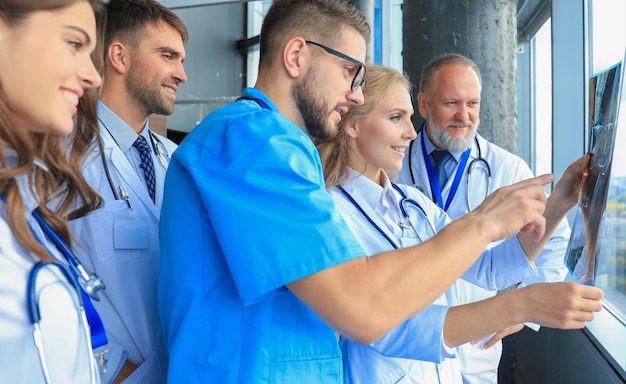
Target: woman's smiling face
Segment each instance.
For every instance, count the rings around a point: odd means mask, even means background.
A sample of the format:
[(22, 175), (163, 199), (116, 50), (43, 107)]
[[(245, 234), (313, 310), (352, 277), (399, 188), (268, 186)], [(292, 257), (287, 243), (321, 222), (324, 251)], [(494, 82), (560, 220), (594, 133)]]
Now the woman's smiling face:
[(70, 6), (52, 11), (36, 11), (15, 25), (0, 20), (0, 63), (0, 81), (2, 92), (20, 128), (30, 131), (67, 135), (73, 130), (77, 104), (85, 89), (100, 86), (101, 80), (90, 57), (96, 42), (96, 30), (94, 13), (90, 4), (85, 1), (79, 1)]
[(347, 132), (351, 139), (353, 152), (361, 160), (354, 164), (362, 162), (366, 163), (365, 175), (376, 182), (380, 182), (380, 174), (383, 170), (392, 171), (400, 170), (407, 149), (411, 141), (417, 136), (411, 120), (414, 111), (408, 89), (402, 84), (398, 83), (390, 88), (387, 93), (382, 99), (363, 119), (356, 121)]

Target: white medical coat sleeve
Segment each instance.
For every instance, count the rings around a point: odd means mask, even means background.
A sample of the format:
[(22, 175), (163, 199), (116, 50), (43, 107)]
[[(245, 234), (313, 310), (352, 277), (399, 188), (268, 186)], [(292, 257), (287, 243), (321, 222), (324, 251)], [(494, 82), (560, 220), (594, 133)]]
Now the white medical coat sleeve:
[(450, 307), (439, 305), (430, 305), (416, 315), (410, 318), (392, 330), (375, 342), (369, 345), (383, 356), (400, 358), (404, 358), (428, 361), (436, 363), (441, 363), (445, 358), (456, 357), (455, 348), (448, 348), (443, 341), (443, 328), (448, 309)]
[(506, 288), (525, 279), (535, 278), (537, 274), (535, 263), (529, 262), (516, 236), (512, 236), (491, 248), (486, 249), (481, 256), (460, 278), (487, 290), (497, 290)]
[(534, 262), (538, 270), (537, 276), (530, 276), (523, 280), (520, 286), (526, 286), (536, 282), (555, 282), (564, 280), (568, 272), (564, 262), (564, 258), (568, 243), (571, 231), (566, 217), (564, 218), (550, 238)]

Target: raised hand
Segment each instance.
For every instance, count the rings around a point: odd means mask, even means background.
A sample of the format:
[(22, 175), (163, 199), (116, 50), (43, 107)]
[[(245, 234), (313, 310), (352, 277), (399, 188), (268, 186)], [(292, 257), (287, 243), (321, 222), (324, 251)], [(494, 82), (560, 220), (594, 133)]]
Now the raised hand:
[(558, 282), (556, 283), (536, 283), (518, 290), (525, 293), (518, 304), (525, 306), (524, 313), (528, 314), (529, 318), (522, 320), (532, 322), (552, 328), (571, 329), (579, 329), (584, 327), (586, 322), (593, 320), (594, 314), (602, 309), (601, 300), (603, 296), (602, 289), (571, 282)]
[(549, 174), (528, 179), (505, 187), (500, 188), (491, 194), (473, 211), (468, 215), (477, 215), (486, 219), (488, 234), (492, 242), (515, 234), (518, 230), (524, 233), (533, 232), (532, 237), (537, 241), (542, 238), (545, 230), (545, 219), (543, 215), (545, 208), (546, 198), (543, 186), (555, 180), (553, 175)]
[(588, 168), (591, 156), (588, 152), (570, 164), (560, 179), (555, 186), (552, 193), (548, 199), (551, 204), (553, 199), (556, 204), (560, 204), (565, 211), (567, 212), (577, 204), (581, 195), (583, 189), (583, 185), (588, 175)]

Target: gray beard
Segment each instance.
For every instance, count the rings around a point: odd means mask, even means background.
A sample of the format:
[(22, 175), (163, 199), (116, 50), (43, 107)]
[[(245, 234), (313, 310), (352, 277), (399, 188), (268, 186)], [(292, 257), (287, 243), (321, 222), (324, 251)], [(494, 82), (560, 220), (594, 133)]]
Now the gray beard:
[(469, 131), (466, 137), (462, 139), (457, 139), (453, 137), (444, 129), (446, 126), (442, 127), (438, 126), (429, 115), (427, 122), (432, 139), (436, 142), (432, 144), (437, 144), (443, 147), (443, 149), (454, 152), (463, 152), (472, 146), (480, 122), (479, 118), (473, 128)]

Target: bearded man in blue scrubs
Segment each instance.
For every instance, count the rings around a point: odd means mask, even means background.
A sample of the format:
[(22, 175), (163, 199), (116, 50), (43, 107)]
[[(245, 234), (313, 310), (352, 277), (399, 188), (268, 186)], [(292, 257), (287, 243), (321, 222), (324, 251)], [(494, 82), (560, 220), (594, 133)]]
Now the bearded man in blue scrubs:
[[(542, 185), (554, 179), (548, 174), (498, 191), (472, 213), (451, 224), (431, 240), (420, 245), (366, 257), (326, 191), (319, 156), (309, 135), (321, 138), (336, 136), (338, 123), (351, 105), (363, 104), (364, 63), (371, 29), (362, 14), (345, 0), (275, 0), (267, 13), (261, 30), (259, 76), (254, 88), (244, 89), (241, 99), (210, 114), (185, 138), (173, 156), (167, 174), (161, 220), (161, 266), (159, 278), (159, 301), (163, 330), (170, 357), (168, 379), (170, 383), (343, 383), (342, 361), (336, 333), (362, 343), (370, 343), (433, 302), (476, 260), (489, 242), (510, 236), (524, 227), (525, 249), (532, 259), (554, 228), (544, 217), (562, 217), (578, 200), (577, 173), (566, 176), (567, 193), (560, 194), (561, 204), (547, 204)], [(562, 324), (580, 328), (600, 307), (601, 290), (580, 285), (569, 291), (553, 314), (536, 320), (555, 326)]]

